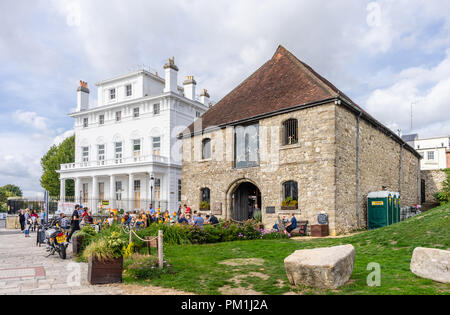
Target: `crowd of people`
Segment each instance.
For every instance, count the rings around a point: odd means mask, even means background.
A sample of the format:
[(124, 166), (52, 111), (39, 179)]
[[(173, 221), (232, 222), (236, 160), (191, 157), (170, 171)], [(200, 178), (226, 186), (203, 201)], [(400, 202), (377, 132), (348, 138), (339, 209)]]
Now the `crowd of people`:
[[(213, 214), (208, 214), (203, 218), (203, 214), (197, 211), (193, 211), (186, 205), (180, 206), (177, 212), (169, 213), (169, 211), (162, 212), (158, 209), (155, 209), (151, 203), (148, 211), (128, 211), (119, 217), (118, 211), (109, 209), (109, 215), (104, 219), (95, 220), (87, 207), (76, 205), (71, 216), (67, 217), (63, 212), (59, 216), (59, 224), (66, 232), (69, 242), (76, 231), (80, 230), (83, 224), (98, 225), (104, 227), (120, 224), (139, 230), (146, 228), (154, 223), (165, 223), (172, 224), (189, 225), (203, 229), (204, 225), (211, 225), (215, 226), (219, 224), (219, 220)], [(30, 237), (30, 231), (35, 231), (39, 225), (45, 224), (46, 220), (46, 212), (41, 210), (39, 214), (36, 210), (22, 209), (19, 213), (19, 219), (21, 230), (25, 235), (25, 237)]]
[(19, 221), (21, 228), (21, 232), (24, 233), (25, 237), (30, 237), (30, 231), (36, 231), (37, 227), (41, 224), (45, 224), (44, 223), (46, 219), (46, 214), (44, 210), (40, 210), (40, 214), (35, 210), (31, 210), (27, 208), (28, 209), (21, 209), (19, 212)]

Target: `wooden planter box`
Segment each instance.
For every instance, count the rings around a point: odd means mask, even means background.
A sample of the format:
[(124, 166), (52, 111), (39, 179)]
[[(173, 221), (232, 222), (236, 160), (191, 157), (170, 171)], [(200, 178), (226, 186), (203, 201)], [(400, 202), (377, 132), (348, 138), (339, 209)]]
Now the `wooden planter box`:
[(324, 237), (329, 236), (329, 225), (311, 225), (311, 236), (316, 237)]
[(93, 285), (98, 284), (122, 283), (123, 261), (123, 257), (117, 259), (101, 261), (91, 256), (88, 263), (88, 282)]
[(74, 255), (76, 255), (80, 253), (81, 251), (83, 239), (83, 238), (84, 237), (75, 235), (73, 236), (72, 237), (72, 251)]
[(298, 205), (294, 206), (281, 206), (281, 210), (286, 210), (284, 211), (288, 210), (290, 211), (292, 210), (296, 210), (298, 209)]

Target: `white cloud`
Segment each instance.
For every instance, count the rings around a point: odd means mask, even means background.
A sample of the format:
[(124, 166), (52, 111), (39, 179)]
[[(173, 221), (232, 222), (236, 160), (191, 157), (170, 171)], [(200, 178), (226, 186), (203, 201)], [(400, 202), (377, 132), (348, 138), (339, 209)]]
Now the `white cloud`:
[(27, 126), (31, 126), (37, 129), (43, 131), (48, 131), (47, 118), (38, 115), (37, 113), (33, 112), (27, 112), (20, 110), (16, 110), (13, 115), (13, 119), (17, 119), (17, 122), (25, 124)]
[(64, 140), (74, 135), (74, 130), (69, 130), (57, 136), (53, 141), (53, 145), (57, 145), (61, 144)]
[[(416, 131), (420, 131), (420, 136), (450, 135), (450, 50), (446, 53), (446, 58), (435, 67), (429, 67), (423, 66), (406, 69), (402, 71), (395, 76), (395, 83), (388, 87), (383, 89), (376, 89), (368, 98), (366, 105), (366, 109), (376, 117), (393, 128), (401, 128), (403, 133)], [(413, 123), (413, 129), (411, 130), (411, 105), (412, 103)]]

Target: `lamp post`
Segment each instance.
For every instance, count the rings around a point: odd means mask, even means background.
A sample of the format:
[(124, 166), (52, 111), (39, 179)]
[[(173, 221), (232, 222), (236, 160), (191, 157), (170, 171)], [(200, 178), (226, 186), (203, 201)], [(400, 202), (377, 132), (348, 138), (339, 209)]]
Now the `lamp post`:
[(153, 206), (153, 187), (154, 181), (155, 179), (153, 174), (152, 173), (150, 177), (151, 193), (151, 203)]

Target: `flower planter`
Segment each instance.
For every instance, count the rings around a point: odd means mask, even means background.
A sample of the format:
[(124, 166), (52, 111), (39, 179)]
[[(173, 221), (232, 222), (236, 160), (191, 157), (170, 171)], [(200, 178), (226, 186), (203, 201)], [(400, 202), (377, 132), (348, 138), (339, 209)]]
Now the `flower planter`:
[(200, 208), (201, 213), (202, 212), (205, 212), (210, 211), (210, 208)]
[(105, 260), (99, 260), (91, 255), (88, 264), (88, 282), (93, 285), (98, 284), (122, 283), (123, 261), (123, 256), (117, 259)]
[(72, 238), (72, 251), (74, 255), (76, 255), (80, 253), (81, 251), (83, 239), (83, 237), (81, 236), (74, 235)]
[(291, 211), (292, 210), (296, 210), (298, 209), (298, 205), (294, 206), (281, 206), (281, 210), (287, 210)]

